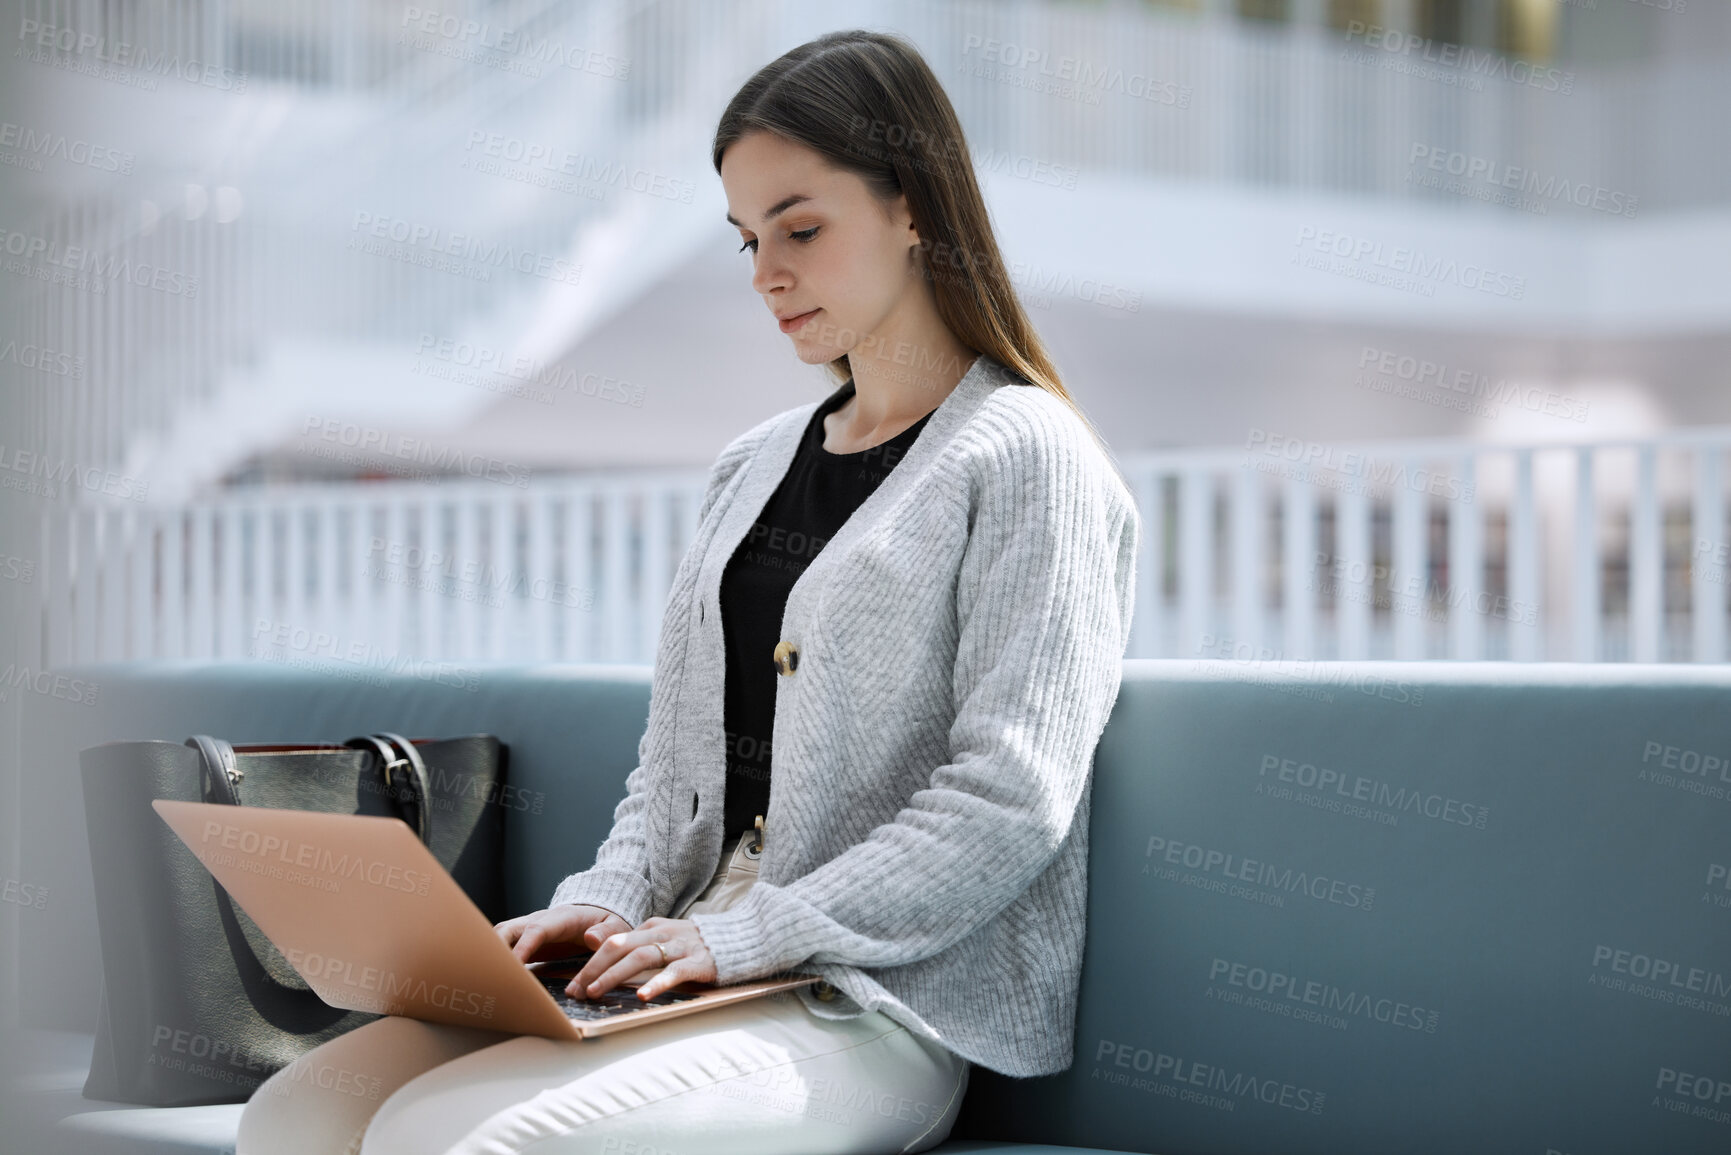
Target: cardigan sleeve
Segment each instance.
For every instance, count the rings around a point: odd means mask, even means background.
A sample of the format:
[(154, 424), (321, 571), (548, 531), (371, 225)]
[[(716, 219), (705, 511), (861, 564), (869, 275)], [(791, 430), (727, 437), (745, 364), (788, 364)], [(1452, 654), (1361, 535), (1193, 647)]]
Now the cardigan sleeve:
[[(556, 888), (548, 906), (575, 903), (600, 907), (616, 913), (634, 927), (647, 918), (653, 901), (649, 871), (650, 853), (645, 822), (653, 758), (649, 737), (654, 734), (660, 671), (666, 668), (658, 655), (658, 673), (652, 685), (650, 720), (638, 747), (638, 765), (626, 776), (626, 796), (617, 804), (610, 833), (597, 850), (594, 867), (566, 877)], [(701, 543), (707, 540), (705, 527), (723, 490), (764, 439), (773, 421), (765, 421), (733, 440), (712, 465), (697, 515), (698, 530), (675, 579), (673, 594), (677, 594), (693, 581)], [(672, 615), (685, 612), (681, 597), (669, 596), (660, 636), (669, 640), (677, 631)]]
[(953, 679), (956, 712), (949, 730), (951, 761), (934, 768), (927, 786), (914, 792), (892, 821), (875, 827), (865, 839), (806, 874), (777, 886), (758, 881), (728, 909), (692, 917), (716, 962), (718, 983), (736, 982), (813, 962), (887, 968), (917, 962), (952, 946), (998, 915), (1042, 873), (1066, 840), (1093, 767), (1093, 753), (1118, 694), (1132, 608), (1139, 525), (1133, 501), (1078, 426), (1053, 436), (1054, 422), (1034, 419), (1004, 451), (987, 455), (970, 499), (972, 519), (955, 589), (959, 632)]

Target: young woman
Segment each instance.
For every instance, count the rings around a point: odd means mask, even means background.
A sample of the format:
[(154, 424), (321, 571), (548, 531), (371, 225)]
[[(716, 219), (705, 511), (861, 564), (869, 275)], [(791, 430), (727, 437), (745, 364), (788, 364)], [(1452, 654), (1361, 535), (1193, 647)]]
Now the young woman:
[[(819, 985), (578, 1044), (386, 1017), (319, 1047), (259, 1088), (242, 1115), (238, 1154), (636, 1151), (693, 1155), (923, 1152), (950, 1135), (973, 1063), (1016, 1077), (1054, 1073), (1070, 1066), (1083, 939), (1091, 759), (1117, 693), (1130, 622), (1139, 522), (1127, 485), (1063, 387), (1011, 290), (952, 106), (918, 51), (898, 37), (858, 31), (830, 34), (787, 53), (754, 76), (725, 109), (712, 152), (757, 290), (803, 362), (826, 365), (839, 387), (737, 436), (717, 458), (665, 611), (641, 756), (593, 867), (564, 879), (546, 909), (499, 924), (499, 934), (524, 961), (594, 950), (568, 993), (595, 996), (652, 967), (643, 998), (681, 982), (735, 982), (791, 970), (822, 974)], [(307, 1069), (364, 1074), (376, 1096), (326, 1091)]]

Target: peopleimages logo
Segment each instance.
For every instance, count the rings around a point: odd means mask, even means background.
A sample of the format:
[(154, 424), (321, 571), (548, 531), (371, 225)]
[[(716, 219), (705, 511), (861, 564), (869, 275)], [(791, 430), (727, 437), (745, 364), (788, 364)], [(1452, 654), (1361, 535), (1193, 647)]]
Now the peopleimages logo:
[[(1174, 871), (1156, 866), (1156, 862), (1219, 877), (1214, 879), (1202, 878), (1191, 884), (1207, 890), (1229, 892), (1228, 879), (1290, 894), (1304, 894), (1314, 899), (1365, 911), (1372, 910), (1375, 894), (1373, 888), (1230, 853), (1155, 835), (1148, 838), (1142, 874), (1156, 874), (1170, 881), (1182, 881)], [(1268, 895), (1277, 901), (1269, 905), (1284, 905), (1277, 895)]]
[(0, 348), (0, 361), (9, 361), (22, 367), (51, 375), (81, 379), (84, 375), (84, 357), (72, 353), (50, 349), (30, 343), (19, 344), (16, 340), (8, 340)]
[(286, 1096), (292, 1093), (297, 1085), (310, 1084), (326, 1090), (371, 1100), (381, 1099), (383, 1079), (326, 1063), (313, 1066), (306, 1063), (304, 1056), (283, 1069), (268, 1085), (275, 1096)]
[(252, 1053), (245, 1047), (230, 1040), (217, 1038), (198, 1032), (159, 1023), (154, 1025), (151, 1050), (145, 1065), (186, 1072), (197, 1076), (257, 1086), (258, 1079), (236, 1080), (233, 1070), (225, 1071), (223, 1067), (269, 1076), (274, 1065), (268, 1057)]
[(1384, 460), (1362, 452), (1251, 427), (1245, 444), (1246, 466), (1284, 478), (1304, 480), (1321, 487), (1368, 493), (1380, 489), (1402, 489), (1470, 504), (1476, 493), (1474, 482), (1448, 473), (1411, 466), (1404, 460)]
[[(459, 59), (477, 59), (485, 63), (490, 53), (500, 60), (518, 65), (527, 76), (540, 76), (539, 65), (549, 64), (610, 79), (624, 80), (629, 76), (631, 61), (603, 51), (546, 37), (529, 28), (517, 28), (476, 20), (463, 15), (413, 6), (405, 7), (400, 27), (408, 33), (441, 38), (450, 47), (468, 51), (445, 53)], [(414, 44), (423, 48), (435, 46), (437, 41)]]
[(0, 889), (0, 901), (39, 910), (46, 909), (49, 891), (47, 887), (8, 878)]
[(1681, 1096), (1720, 1104), (1731, 1098), (1731, 1081), (1707, 1076), (1693, 1075), (1668, 1067), (1660, 1067), (1656, 1089), (1671, 1091)]
[[(1593, 985), (1601, 985), (1613, 990), (1626, 990), (1643, 997), (1724, 1016), (1731, 1016), (1731, 1005), (1708, 1001), (1712, 999), (1731, 999), (1731, 975), (1697, 966), (1685, 966), (1675, 961), (1605, 945), (1596, 945), (1593, 954)], [(1611, 976), (1628, 976), (1628, 980)]]
[[(481, 683), (478, 673), (453, 663), (409, 656), (389, 651), (363, 640), (345, 640), (332, 634), (266, 618), (258, 618), (252, 632), (251, 657), (283, 661), (301, 668), (315, 669), (382, 686), (386, 683), (372, 671), (380, 671), (397, 676), (409, 676), (439, 685), (475, 692)], [(272, 651), (289, 651), (284, 655)]]
[[(1277, 781), (1291, 784), (1345, 801), (1365, 803), (1391, 812), (1415, 814), (1441, 822), (1485, 829), (1489, 807), (1406, 787), (1396, 787), (1387, 782), (1323, 767), (1274, 754), (1263, 754), (1259, 768), (1259, 778), (1266, 779), (1272, 776)], [(1259, 784), (1257, 794), (1263, 793), (1263, 785)]]
[[(1524, 299), (1527, 278), (1472, 262), (1460, 262), (1451, 257), (1426, 255), (1423, 251), (1402, 246), (1387, 247), (1379, 240), (1302, 225), (1294, 242), (1298, 249), (1293, 256), (1293, 263), (1386, 283), (1392, 287), (1426, 289), (1433, 295), (1435, 282), (1515, 300)], [(1337, 258), (1347, 264), (1339, 268), (1302, 260), (1307, 249), (1321, 258)]]
[(371, 860), (345, 853), (339, 855), (328, 848), (300, 841), (290, 841), (274, 835), (265, 835), (227, 823), (211, 820), (205, 823), (201, 840), (203, 853), (213, 852), (219, 848), (275, 865), (314, 872), (335, 879), (363, 881), (373, 885), (423, 896), (427, 895), (431, 876), (423, 872), (378, 860)]
[(1710, 1075), (1700, 1075), (1676, 1068), (1660, 1066), (1657, 1078), (1652, 1106), (1668, 1111), (1684, 1114), (1722, 1124), (1731, 1124), (1731, 1080)]
[(1424, 61), (1459, 69), (1473, 77), (1498, 79), (1570, 96), (1574, 89), (1575, 75), (1571, 72), (1540, 66), (1493, 51), (1481, 51), (1472, 47), (1428, 38), (1411, 32), (1404, 32), (1357, 20), (1348, 22), (1347, 39), (1360, 41), (1368, 48), (1378, 50), (1390, 56), (1405, 57), (1415, 56)]
[(1308, 591), (1323, 593), (1336, 601), (1368, 604), (1377, 609), (1446, 623), (1454, 613), (1475, 613), (1488, 618), (1498, 618), (1523, 627), (1534, 627), (1538, 624), (1537, 605), (1480, 589), (1450, 587), (1431, 578), (1428, 565), (1424, 571), (1408, 573), (1395, 567), (1358, 558), (1337, 557), (1321, 550), (1315, 554), (1313, 572), (1305, 587)]
[(522, 488), (528, 487), (532, 468), (467, 451), (452, 445), (442, 444), (332, 418), (309, 416), (304, 423), (302, 437), (309, 439), (316, 437), (326, 442), (395, 459), (410, 460), (435, 472), (459, 472), (468, 476)]
[[(454, 371), (465, 370), (505, 377), (547, 390), (558, 390), (638, 408), (644, 407), (645, 387), (591, 371), (582, 371), (566, 362), (550, 362), (486, 345), (422, 332), (417, 345), (417, 361), (429, 358), (453, 367), (452, 372), (440, 373), (418, 365), (415, 371), (471, 384), (479, 383), (475, 376), (465, 377)], [(548, 404), (554, 403), (550, 394), (542, 394)]]
[(1723, 908), (1731, 908), (1731, 866), (1720, 863), (1709, 863), (1707, 871), (1706, 890), (1703, 894), (1702, 901)]
[(351, 998), (347, 1001), (367, 1001), (384, 1013), (401, 1013), (396, 1008), (406, 1009), (410, 1000), (423, 1005), (429, 1004), (472, 1016), (491, 1019), (494, 1013), (496, 996), (443, 983), (431, 984), (425, 979), (398, 975), (395, 971), (369, 966), (357, 968), (352, 962), (294, 948), (283, 952), (288, 961), (308, 980), (323, 979), (342, 986), (350, 993), (361, 991), (377, 994), (378, 998), (371, 1000)]
[[(508, 268), (524, 274), (575, 286), (581, 282), (582, 266), (555, 254), (539, 253), (422, 222), (356, 210), (350, 232), (363, 235), (350, 239), (347, 247), (386, 256), (403, 256), (411, 262), (445, 271), (464, 271), (441, 259), (450, 258), (471, 263), (468, 271), (483, 274), (480, 279), (490, 279), (490, 270)], [(399, 253), (359, 243), (367, 238), (390, 242), (403, 247)]]
[(99, 690), (97, 684), (45, 669), (34, 670), (26, 664), (10, 663), (0, 673), (0, 703), (7, 703), (13, 690), (22, 689), (44, 696), (56, 698), (75, 704), (96, 706)]
[[(22, 17), (18, 35), (20, 47), (13, 55), (21, 55), (33, 61), (128, 83), (146, 80), (153, 90), (155, 78), (175, 78), (193, 84), (241, 94), (247, 90), (248, 74), (165, 51), (152, 54), (151, 49), (120, 41), (69, 25), (44, 24), (37, 20)], [(117, 70), (132, 69), (145, 76), (131, 76)]]
[(1636, 781), (1645, 781), (1720, 800), (1731, 800), (1731, 755), (1708, 753), (1655, 740), (1646, 740)]
[(1335, 699), (1333, 687), (1416, 708), (1422, 705), (1425, 687), (1367, 672), (1373, 663), (1328, 662), (1311, 658), (1285, 659), (1280, 651), (1210, 634), (1202, 634), (1195, 652), (1218, 655), (1218, 661), (1211, 665), (1203, 658), (1204, 667), (1216, 671), (1229, 671), (1235, 679), (1277, 690), (1283, 693), (1331, 704)]
[(964, 38), (962, 70), (985, 78), (1006, 81), (1015, 76), (1020, 81), (1019, 86), (1092, 105), (1100, 104), (1100, 93), (1118, 94), (1151, 103), (1187, 109), (1194, 93), (1188, 85), (1144, 73), (1128, 72), (1116, 65), (1101, 65), (1069, 55), (1054, 57), (1047, 49), (1024, 46), (970, 34)]
[[(1253, 996), (1262, 996), (1264, 1001), (1279, 1000), (1270, 1009), (1290, 1017), (1303, 1011), (1316, 1011), (1324, 1025), (1345, 1027), (1345, 1018), (1355, 1017), (1423, 1033), (1436, 1033), (1440, 1013), (1405, 1001), (1349, 990), (1279, 971), (1216, 957), (1210, 963), (1209, 980), (1211, 984), (1220, 983)], [(1208, 997), (1228, 1001), (1227, 991), (1217, 995), (1212, 984), (1208, 990)], [(1329, 1019), (1340, 1017), (1338, 1024)]]
[(503, 604), (503, 596), (541, 601), (566, 608), (593, 610), (597, 593), (592, 587), (577, 587), (545, 575), (535, 576), (514, 570), (504, 570), (482, 560), (461, 558), (400, 541), (373, 536), (362, 572), (363, 576), (496, 608)]
[(1621, 191), (1549, 175), (1541, 176), (1537, 170), (1509, 165), (1490, 159), (1415, 141), (1409, 156), (1409, 165), (1416, 167), (1422, 164), (1430, 170), (1501, 189), (1514, 189), (1540, 199), (1537, 209), (1546, 211), (1545, 201), (1559, 201), (1610, 214), (1634, 217), (1639, 198)]
[[(599, 189), (614, 186), (661, 199), (690, 204), (694, 199), (695, 183), (551, 145), (473, 128), (467, 136), (462, 167), (492, 175), (514, 176), (527, 183), (552, 186), (560, 191), (580, 191), (577, 182)], [(515, 173), (503, 164), (520, 166)], [(569, 176), (573, 181), (557, 180)]]
[[(17, 151), (17, 156), (31, 163), (19, 166), (41, 172), (43, 159), (57, 159), (71, 165), (124, 174), (131, 174), (135, 155), (111, 147), (33, 127), (5, 121), (0, 123), (0, 149)], [(0, 152), (0, 163), (12, 163), (5, 159), (8, 154)]]
[[(1322, 1114), (1326, 1093), (1314, 1089), (1161, 1052), (1103, 1038), (1097, 1044), (1095, 1062), (1107, 1067), (1096, 1066), (1092, 1078), (1141, 1090), (1157, 1090), (1151, 1080), (1174, 1084), (1167, 1096), (1187, 1101), (1197, 1088), (1230, 1097), (1223, 1102), (1198, 1102), (1202, 1105), (1232, 1110), (1245, 1098), (1300, 1113)], [(1130, 1071), (1148, 1075), (1151, 1079), (1134, 1079)]]
[(200, 285), (198, 276), (166, 267), (133, 261), (130, 256), (94, 253), (80, 245), (65, 245), (44, 235), (0, 226), (0, 252), (17, 260), (7, 260), (0, 266), (10, 273), (94, 293), (106, 293), (109, 282), (156, 291), (190, 300), (197, 297)]
[[(1421, 388), (1427, 387), (1508, 409), (1519, 408), (1532, 413), (1540, 413), (1583, 424), (1590, 413), (1589, 403), (1532, 385), (1523, 386), (1503, 378), (1493, 379), (1485, 374), (1365, 344), (1359, 356), (1360, 384), (1365, 370), (1373, 369), (1376, 374)], [(1500, 411), (1486, 408), (1482, 415), (1495, 417)]]

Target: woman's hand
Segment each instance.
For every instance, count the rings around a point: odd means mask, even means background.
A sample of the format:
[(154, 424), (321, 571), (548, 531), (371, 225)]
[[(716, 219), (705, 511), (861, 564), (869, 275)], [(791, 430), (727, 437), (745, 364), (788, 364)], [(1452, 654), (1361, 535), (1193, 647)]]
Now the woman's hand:
[(630, 925), (624, 918), (604, 908), (580, 904), (563, 904), (496, 924), (494, 929), (522, 963), (553, 959), (579, 952), (570, 948), (568, 944), (579, 944), (583, 949), (594, 950), (594, 944), (609, 935), (630, 929)]
[(596, 949), (593, 956), (567, 987), (567, 994), (576, 997), (598, 997), (640, 971), (662, 967), (662, 949), (668, 962), (662, 971), (637, 989), (638, 998), (647, 1000), (682, 982), (715, 982), (715, 963), (694, 921), (651, 916), (635, 929), (610, 930), (602, 923), (589, 928), (584, 938)]

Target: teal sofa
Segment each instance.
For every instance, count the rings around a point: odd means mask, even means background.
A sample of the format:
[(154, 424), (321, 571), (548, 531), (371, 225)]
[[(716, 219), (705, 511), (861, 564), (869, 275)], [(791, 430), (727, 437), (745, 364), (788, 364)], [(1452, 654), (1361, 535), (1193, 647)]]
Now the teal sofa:
[[(1089, 926), (1073, 1067), (1060, 1075), (1018, 1082), (976, 1067), (959, 1123), (941, 1152), (1043, 1152), (1077, 1149), (1192, 1155), (1724, 1154), (1731, 1138), (1731, 667), (1459, 663), (1262, 663), (1132, 660), (1096, 759), (1090, 829)], [(97, 666), (74, 672), (100, 688), (93, 705), (45, 695), (26, 707), (17, 838), (20, 877), (51, 897), (18, 910), (20, 1019), (1, 1047), (0, 1148), (22, 1152), (215, 1152), (232, 1150), (239, 1105), (152, 1109), (81, 1098), (102, 982), (76, 752), (100, 741), (212, 733), (237, 741), (334, 739), (381, 728), (423, 737), (490, 731), (509, 743), (511, 782), (538, 805), (507, 810), (507, 887), (516, 909), (538, 909), (565, 873), (587, 866), (608, 825), (647, 718), (649, 671), (635, 667), (478, 667), (472, 679), (427, 679), (246, 664), (147, 663)]]

